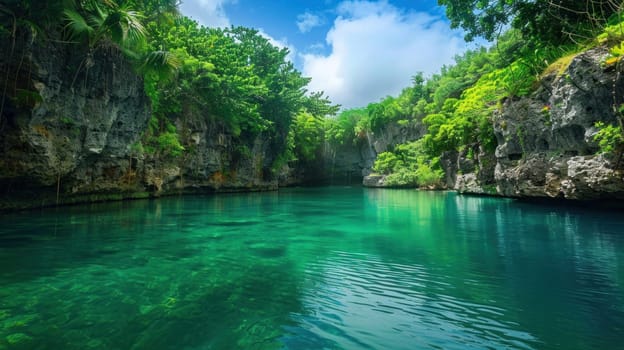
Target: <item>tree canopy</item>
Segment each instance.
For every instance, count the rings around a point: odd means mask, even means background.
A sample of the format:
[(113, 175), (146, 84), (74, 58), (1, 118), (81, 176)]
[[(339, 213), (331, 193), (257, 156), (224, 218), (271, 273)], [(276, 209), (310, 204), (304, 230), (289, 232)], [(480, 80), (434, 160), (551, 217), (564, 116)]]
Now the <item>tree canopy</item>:
[(0, 4), (0, 35), (11, 36), (13, 43), (20, 32), (40, 40), (49, 40), (48, 34), (54, 35), (57, 43), (63, 45), (75, 45), (75, 53), (85, 55), (76, 74), (91, 65), (99, 47), (111, 44), (117, 46), (135, 66), (137, 73), (143, 76), (146, 92), (152, 101), (152, 117), (139, 149), (161, 156), (180, 156), (185, 150), (185, 139), (175, 126), (178, 120), (205, 123), (211, 130), (218, 129), (234, 136), (242, 148), (262, 132), (269, 141), (272, 153), (282, 159), (287, 159), (285, 153), (298, 153), (303, 159), (315, 156), (313, 149), (303, 144), (295, 148), (287, 142), (289, 132), (295, 134), (290, 139), (317, 144), (321, 134), (315, 133), (313, 125), (323, 125), (322, 119), (337, 112), (339, 107), (332, 104), (322, 92), (308, 92), (306, 87), (311, 79), (302, 76), (287, 58), (288, 50), (274, 46), (256, 30), (242, 27), (220, 28), (206, 28), (177, 12), (178, 0), (36, 0), (9, 0)]
[(622, 10), (622, 2), (613, 0), (521, 0), (438, 0), (439, 4), (446, 7), (446, 13), (451, 22), (453, 28), (462, 27), (466, 32), (465, 39), (470, 42), (479, 36), (491, 41), (510, 27), (519, 30), (526, 40), (552, 44), (559, 44), (571, 41), (577, 41), (588, 39), (598, 26), (604, 25), (610, 16)]

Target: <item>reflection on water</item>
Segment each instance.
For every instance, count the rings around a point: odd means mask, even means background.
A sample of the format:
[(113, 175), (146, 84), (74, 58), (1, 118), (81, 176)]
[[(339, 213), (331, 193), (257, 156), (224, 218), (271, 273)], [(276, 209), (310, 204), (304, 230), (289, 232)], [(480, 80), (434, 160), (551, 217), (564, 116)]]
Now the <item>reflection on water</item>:
[[(536, 339), (516, 324), (504, 318), (506, 312), (504, 308), (457, 299), (455, 288), (444, 276), (431, 274), (425, 266), (396, 264), (383, 261), (374, 256), (337, 252), (331, 258), (318, 265), (311, 265), (309, 272), (323, 282), (303, 296), (306, 313), (297, 317), (302, 329), (296, 330), (295, 334), (314, 334), (338, 348), (364, 348), (377, 349), (390, 347), (394, 349), (405, 349), (442, 347), (448, 349), (482, 348), (486, 347), (503, 348), (507, 347), (530, 348)], [(310, 349), (315, 344), (309, 343)]]
[(447, 193), (333, 187), (283, 190), (279, 192), (198, 197), (169, 198), (156, 201), (122, 202), (0, 216), (0, 349), (241, 349), (412, 349), (419, 348), (470, 349), (496, 348), (541, 349), (617, 349), (624, 330), (624, 220), (618, 213), (596, 212), (525, 204), (503, 199), (470, 197)]

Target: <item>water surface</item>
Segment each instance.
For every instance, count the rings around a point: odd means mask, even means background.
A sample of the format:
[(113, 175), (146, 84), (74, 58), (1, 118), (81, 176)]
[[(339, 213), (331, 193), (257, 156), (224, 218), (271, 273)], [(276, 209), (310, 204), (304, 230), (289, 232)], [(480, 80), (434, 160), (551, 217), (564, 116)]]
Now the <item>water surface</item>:
[(279, 192), (171, 198), (61, 208), (0, 216), (0, 349), (616, 349), (624, 347), (624, 218), (620, 213), (526, 204), (504, 199), (469, 197), (447, 193), (333, 187), (283, 190)]

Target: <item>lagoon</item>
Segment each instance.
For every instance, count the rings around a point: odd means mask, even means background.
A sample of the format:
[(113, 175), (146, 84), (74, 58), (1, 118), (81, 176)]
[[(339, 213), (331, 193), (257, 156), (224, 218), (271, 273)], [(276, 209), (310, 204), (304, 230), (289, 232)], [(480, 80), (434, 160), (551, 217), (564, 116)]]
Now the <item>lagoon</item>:
[(526, 203), (507, 199), (463, 196), (450, 192), (366, 189), (359, 187), (287, 188), (277, 192), (190, 196), (65, 207), (0, 215), (0, 349), (612, 349), (621, 348), (624, 331), (624, 217), (620, 212)]

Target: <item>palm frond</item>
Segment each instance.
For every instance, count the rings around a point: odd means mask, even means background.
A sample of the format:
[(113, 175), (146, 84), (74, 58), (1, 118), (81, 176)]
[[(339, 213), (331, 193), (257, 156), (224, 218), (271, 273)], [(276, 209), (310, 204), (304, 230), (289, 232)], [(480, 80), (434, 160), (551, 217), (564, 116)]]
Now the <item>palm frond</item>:
[(125, 11), (123, 18), (125, 26), (125, 33), (124, 38), (132, 45), (138, 45), (142, 44), (145, 40), (147, 36), (147, 31), (143, 25), (140, 20), (140, 14), (134, 11)]
[(110, 36), (112, 40), (122, 46), (133, 47), (137, 47), (144, 44), (147, 32), (140, 20), (140, 14), (135, 11), (124, 8), (118, 8), (106, 14), (100, 27), (102, 28), (102, 32), (107, 32)]
[(98, 11), (95, 11), (91, 13), (87, 13), (86, 18), (87, 23), (94, 28), (98, 28), (102, 27), (106, 19), (106, 14)]
[(94, 28), (87, 23), (87, 21), (81, 14), (74, 10), (69, 9), (65, 9), (63, 13), (67, 22), (65, 26), (67, 33), (72, 40), (81, 39), (88, 37), (94, 32)]
[(182, 62), (179, 57), (172, 53), (167, 51), (160, 51), (153, 51), (146, 54), (141, 61), (140, 69), (138, 70), (145, 74), (154, 74), (161, 80), (167, 80), (175, 76), (175, 75), (182, 65)]
[(95, 22), (96, 22), (101, 26), (103, 25), (107, 18), (109, 13), (110, 12), (106, 11), (100, 6), (98, 1), (96, 1), (92, 4), (91, 13), (91, 19)]

